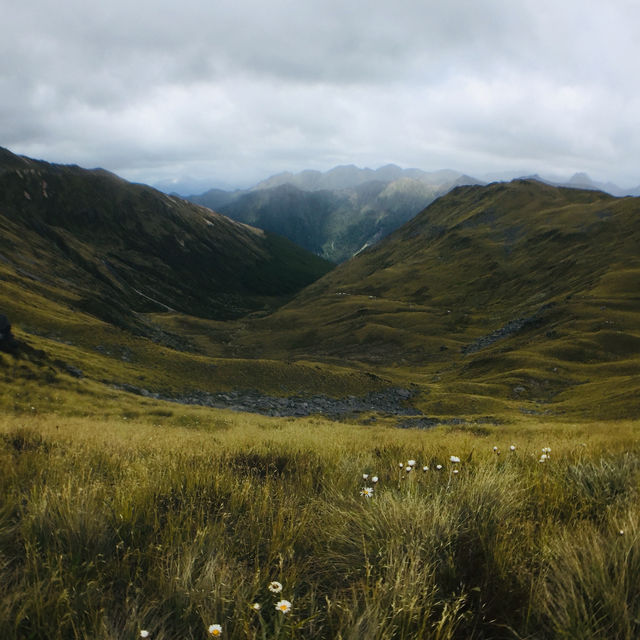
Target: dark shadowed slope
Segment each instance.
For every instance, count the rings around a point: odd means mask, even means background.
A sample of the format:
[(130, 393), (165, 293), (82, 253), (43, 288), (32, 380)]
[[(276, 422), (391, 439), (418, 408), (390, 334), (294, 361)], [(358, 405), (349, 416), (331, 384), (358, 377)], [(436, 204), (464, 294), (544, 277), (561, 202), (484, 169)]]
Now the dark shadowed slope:
[(161, 193), (147, 186), (131, 184), (103, 170), (88, 171), (75, 166), (54, 165), (17, 156), (5, 150), (0, 151), (0, 261), (11, 268), (24, 285), (122, 326), (141, 328), (138, 312), (170, 309), (213, 318), (233, 318), (257, 309), (272, 308), (329, 270), (331, 265), (282, 238), (232, 221), (205, 208)]

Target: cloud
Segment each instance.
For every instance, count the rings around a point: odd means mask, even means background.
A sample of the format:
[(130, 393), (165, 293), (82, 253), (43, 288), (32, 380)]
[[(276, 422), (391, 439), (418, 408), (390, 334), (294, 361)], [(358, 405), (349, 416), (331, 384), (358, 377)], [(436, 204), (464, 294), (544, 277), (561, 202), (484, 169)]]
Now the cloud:
[(223, 183), (247, 184), (275, 171), (325, 168), (345, 161), (378, 166), (389, 161), (431, 169), (447, 166), (474, 173), (520, 167), (539, 172), (586, 170), (598, 177), (636, 185), (640, 180), (633, 161), (640, 154), (637, 75), (640, 46), (634, 27), (640, 20), (638, 3), (622, 0), (592, 3), (589, 7), (576, 1), (453, 0), (443, 3), (408, 0), (392, 5), (382, 0), (323, 1), (185, 0), (180, 3), (70, 0), (54, 5), (44, 0), (13, 4), (0, 28), (0, 143), (20, 153), (89, 166), (102, 165), (129, 178), (152, 183), (188, 175), (208, 186)]

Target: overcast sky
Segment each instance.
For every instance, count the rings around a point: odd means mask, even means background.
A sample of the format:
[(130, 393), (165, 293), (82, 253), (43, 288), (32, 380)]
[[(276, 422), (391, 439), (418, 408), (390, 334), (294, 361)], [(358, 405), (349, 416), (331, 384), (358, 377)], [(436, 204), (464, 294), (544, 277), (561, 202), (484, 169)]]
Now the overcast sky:
[(247, 186), (280, 170), (327, 169), (339, 164), (378, 167), (389, 162), (429, 170), (452, 168), (480, 177), (490, 172), (536, 172), (551, 176), (586, 171), (592, 178), (634, 187), (640, 182), (640, 4), (637, 0), (305, 0), (69, 0), (0, 0), (0, 144), (14, 152), (51, 161), (107, 168), (130, 180), (197, 191), (216, 186)]

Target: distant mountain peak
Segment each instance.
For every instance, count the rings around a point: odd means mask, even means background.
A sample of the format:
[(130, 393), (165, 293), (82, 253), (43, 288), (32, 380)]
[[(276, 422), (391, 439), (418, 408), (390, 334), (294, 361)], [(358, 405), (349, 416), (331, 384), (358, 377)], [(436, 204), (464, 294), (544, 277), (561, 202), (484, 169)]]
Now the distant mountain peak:
[(568, 184), (573, 184), (583, 186), (596, 187), (596, 185), (586, 172), (577, 172), (569, 179)]

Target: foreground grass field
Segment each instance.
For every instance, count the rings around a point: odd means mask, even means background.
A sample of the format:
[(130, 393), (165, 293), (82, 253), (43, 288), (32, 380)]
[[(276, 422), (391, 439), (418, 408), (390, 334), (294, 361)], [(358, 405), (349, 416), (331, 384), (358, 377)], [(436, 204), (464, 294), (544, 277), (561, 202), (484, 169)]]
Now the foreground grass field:
[(446, 428), (421, 431), (330, 423), (318, 418), (277, 419), (147, 402), (137, 412), (106, 409), (86, 417), (34, 410), (6, 411), (0, 421), (0, 637), (9, 639), (132, 639), (147, 631), (151, 640), (202, 639), (219, 625), (223, 638), (248, 639), (301, 638), (334, 640), (547, 638), (629, 640), (640, 637), (640, 534), (638, 425), (632, 422), (544, 425), (531, 420), (516, 425)]

